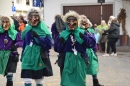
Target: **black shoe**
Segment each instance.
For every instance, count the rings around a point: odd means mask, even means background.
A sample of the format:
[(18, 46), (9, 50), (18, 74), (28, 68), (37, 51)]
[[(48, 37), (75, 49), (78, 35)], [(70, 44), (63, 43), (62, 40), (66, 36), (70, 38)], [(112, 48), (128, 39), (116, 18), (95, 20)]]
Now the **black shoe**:
[(103, 85), (99, 84), (98, 79), (93, 79), (93, 86), (105, 86)]
[(13, 86), (13, 81), (7, 81), (6, 86)]

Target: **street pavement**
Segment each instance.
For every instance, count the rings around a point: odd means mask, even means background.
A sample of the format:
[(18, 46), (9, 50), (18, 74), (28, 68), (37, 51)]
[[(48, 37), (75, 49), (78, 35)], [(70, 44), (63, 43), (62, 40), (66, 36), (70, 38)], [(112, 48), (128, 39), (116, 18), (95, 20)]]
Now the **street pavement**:
[[(130, 53), (128, 52), (118, 52), (118, 56), (116, 57), (112, 56), (106, 57), (101, 56), (104, 54), (102, 53), (96, 53), (98, 54), (99, 64), (99, 71), (98, 76), (99, 82), (105, 86), (130, 86)], [(50, 56), (51, 61), (53, 69), (54, 76), (50, 77), (45, 77), (43, 82), (43, 86), (60, 86), (60, 75), (59, 68), (58, 66), (54, 64), (57, 59), (57, 53), (54, 52), (53, 49), (51, 49)], [(14, 80), (13, 78), (14, 84), (14, 86), (24, 86), (23, 79), (20, 78), (21, 66), (21, 62), (19, 62), (18, 65), (17, 69), (17, 73), (14, 74)], [(87, 86), (93, 86), (92, 80), (92, 76), (91, 75), (87, 75)], [(0, 76), (0, 86), (7, 86), (5, 85), (6, 83), (6, 78), (1, 75)], [(36, 86), (35, 83), (35, 81), (32, 81), (33, 85), (31, 86)], [(18, 49), (19, 53), (21, 53), (21, 49)]]

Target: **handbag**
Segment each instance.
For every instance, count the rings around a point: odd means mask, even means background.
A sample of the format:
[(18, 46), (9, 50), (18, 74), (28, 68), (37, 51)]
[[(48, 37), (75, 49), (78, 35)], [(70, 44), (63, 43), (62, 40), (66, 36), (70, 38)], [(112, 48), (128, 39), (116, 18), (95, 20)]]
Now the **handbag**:
[(90, 65), (89, 64), (88, 57), (87, 59), (83, 53), (81, 53), (81, 56), (85, 62), (86, 66)]
[(55, 64), (57, 63), (59, 67), (63, 67), (64, 65), (65, 58), (65, 54), (61, 53), (59, 53), (58, 58), (58, 59)]
[(46, 49), (45, 51), (42, 47), (40, 50), (40, 52), (42, 60), (44, 63), (46, 67), (43, 69), (43, 76), (52, 76), (53, 74), (52, 68), (49, 56), (46, 51)]

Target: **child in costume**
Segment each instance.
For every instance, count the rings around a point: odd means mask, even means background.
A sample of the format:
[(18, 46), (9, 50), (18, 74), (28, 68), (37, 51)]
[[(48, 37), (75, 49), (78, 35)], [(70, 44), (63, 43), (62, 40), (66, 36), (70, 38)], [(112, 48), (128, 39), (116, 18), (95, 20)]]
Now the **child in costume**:
[(1, 60), (0, 65), (0, 74), (4, 75), (5, 77), (6, 75), (7, 81), (6, 86), (13, 86), (13, 73), (16, 73), (17, 65), (18, 60), (19, 62), (19, 55), (17, 51), (17, 48), (22, 46), (22, 43), (21, 36), (15, 29), (15, 27), (12, 19), (10, 18), (12, 17), (5, 16), (1, 16), (0, 21), (1, 25), (0, 23), (1, 27), (0, 25), (0, 62)]
[[(104, 85), (100, 85), (97, 78), (97, 74), (99, 69), (98, 64), (98, 59), (96, 55), (96, 44), (91, 48), (86, 48), (86, 52), (88, 56), (88, 59), (89, 63), (87, 67), (87, 73), (88, 75), (92, 75), (93, 79), (93, 86), (102, 86)], [(87, 18), (85, 19), (81, 19), (80, 24), (80, 26), (81, 28), (86, 30), (86, 31), (90, 36), (94, 36), (95, 31), (91, 28), (90, 27), (90, 23), (88, 22), (90, 22)]]
[(40, 12), (35, 9), (31, 9), (28, 14), (27, 17), (29, 21), (28, 26), (27, 25), (22, 33), (23, 45), (22, 57), (21, 55), (22, 66), (21, 77), (22, 78), (24, 79), (24, 86), (32, 86), (32, 79), (34, 79), (36, 83), (36, 86), (43, 86), (42, 82), (44, 77), (47, 76), (53, 76), (52, 69), (49, 57), (49, 50), (50, 50), (52, 45), (51, 40), (52, 39), (51, 36), (50, 32), (49, 32), (47, 27), (45, 23), (41, 20)]
[(54, 46), (55, 51), (59, 53), (63, 53), (65, 55), (60, 58), (65, 58), (63, 62), (61, 74), (61, 86), (86, 86), (86, 71), (87, 65), (86, 67), (87, 61), (86, 62), (87, 56), (87, 54), (85, 52), (86, 47), (93, 47), (95, 44), (96, 43), (94, 38), (85, 32), (85, 30), (81, 30), (80, 27), (78, 27), (79, 14), (74, 11), (69, 11), (69, 12), (65, 14), (64, 19), (66, 23), (66, 30), (62, 31), (59, 35), (55, 41)]

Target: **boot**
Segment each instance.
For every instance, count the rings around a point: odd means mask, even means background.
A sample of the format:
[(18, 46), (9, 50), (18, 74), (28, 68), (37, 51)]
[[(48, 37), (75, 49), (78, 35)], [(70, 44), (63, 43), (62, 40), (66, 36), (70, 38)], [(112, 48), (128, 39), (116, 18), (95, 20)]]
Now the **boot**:
[(32, 84), (30, 83), (25, 83), (24, 86), (32, 86)]
[(99, 84), (98, 79), (93, 79), (93, 86), (105, 86), (103, 85)]
[(7, 81), (6, 86), (13, 86), (13, 81)]
[(38, 84), (35, 86), (44, 86), (42, 84)]

